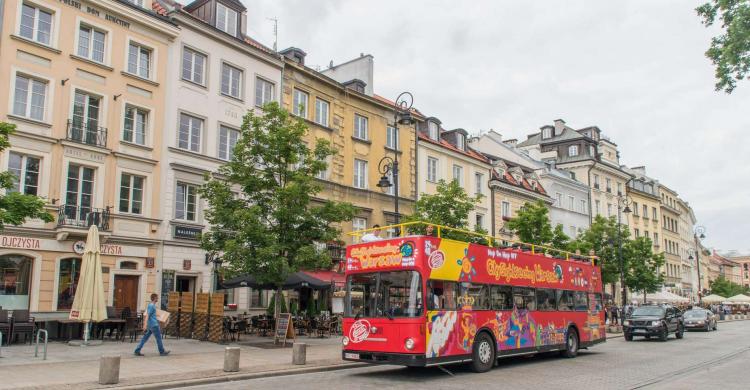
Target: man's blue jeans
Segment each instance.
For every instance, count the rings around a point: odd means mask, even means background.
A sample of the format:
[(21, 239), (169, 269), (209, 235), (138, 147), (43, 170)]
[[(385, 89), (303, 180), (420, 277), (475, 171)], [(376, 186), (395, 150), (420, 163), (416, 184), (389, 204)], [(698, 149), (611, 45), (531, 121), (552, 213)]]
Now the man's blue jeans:
[(135, 350), (136, 353), (140, 353), (142, 348), (152, 334), (154, 335), (157, 345), (160, 354), (163, 354), (165, 351), (163, 346), (162, 339), (159, 326), (151, 327), (147, 329), (142, 339), (139, 344)]

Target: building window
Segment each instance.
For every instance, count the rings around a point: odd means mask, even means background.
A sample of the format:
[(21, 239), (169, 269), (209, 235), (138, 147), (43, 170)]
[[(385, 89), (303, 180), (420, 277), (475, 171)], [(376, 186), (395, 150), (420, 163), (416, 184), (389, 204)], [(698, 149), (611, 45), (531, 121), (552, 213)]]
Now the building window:
[(223, 160), (231, 160), (233, 153), (234, 148), (239, 138), (240, 131), (221, 125), (220, 127), (219, 146), (218, 157)]
[(91, 212), (94, 201), (93, 197), (95, 169), (74, 164), (70, 164), (68, 170), (65, 209), (66, 218), (73, 221), (85, 221)]
[[(367, 219), (365, 218), (358, 217), (354, 217), (352, 221), (352, 230), (355, 231), (359, 231), (367, 229)], [(357, 240), (356, 236), (355, 235), (355, 240)]]
[(221, 94), (223, 94), (237, 99), (241, 99), (241, 90), (242, 70), (222, 62)]
[(430, 139), (437, 141), (439, 138), (439, 128), (437, 123), (433, 122), (428, 122), (428, 135)]
[(475, 230), (484, 229), (484, 215), (482, 214), (477, 213), (475, 217)]
[(634, 235), (636, 238), (640, 237), (640, 232), (638, 228), (635, 228), (634, 231)]
[(145, 135), (148, 123), (148, 111), (128, 105), (125, 109), (124, 127), (123, 136), (123, 141), (134, 143), (140, 145), (145, 145), (146, 133)]
[(33, 259), (29, 257), (20, 255), (2, 255), (0, 258), (0, 305), (5, 310), (24, 310), (29, 309), (29, 297), (30, 285), (32, 278), (32, 269)]
[(482, 195), (483, 193), (484, 188), (483, 181), (483, 174), (481, 173), (475, 173), (475, 195)]
[(34, 6), (24, 3), (22, 6), (22, 11), (19, 35), (23, 37), (49, 46), (51, 41), (52, 19), (52, 13)]
[(196, 209), (197, 187), (193, 185), (178, 182), (176, 187), (175, 200), (175, 218), (177, 219), (191, 221), (196, 221)]
[(653, 239), (654, 245), (658, 246), (659, 242), (659, 237), (657, 232), (654, 232), (653, 235)]
[(58, 283), (57, 310), (71, 310), (80, 274), (81, 266), (81, 259), (77, 258), (69, 258), (67, 259), (61, 259), (59, 264)]
[(599, 175), (594, 174), (596, 175), (592, 176), (594, 177), (594, 188), (599, 189), (600, 187)]
[(104, 63), (105, 57), (106, 32), (86, 25), (82, 25), (79, 27), (78, 48), (77, 55), (99, 63)]
[(608, 217), (612, 216), (612, 204), (608, 203), (607, 206), (607, 215)]
[(570, 145), (568, 149), (568, 155), (571, 157), (578, 156), (578, 145)]
[(623, 195), (622, 190), (622, 183), (618, 182), (617, 185), (617, 192), (618, 196), (622, 196)]
[(205, 78), (204, 78), (207, 56), (186, 47), (183, 50), (182, 73), (182, 79), (188, 81), (201, 85), (205, 85)]
[(432, 182), (437, 182), (438, 178), (437, 174), (438, 170), (438, 158), (428, 157), (427, 162), (427, 181)]
[(274, 100), (274, 84), (262, 78), (256, 78), (255, 99), (255, 105), (261, 107), (266, 104)]
[(596, 146), (590, 145), (589, 146), (589, 152), (590, 156), (594, 157), (596, 156), (595, 147)]
[(368, 162), (363, 160), (355, 159), (354, 162), (354, 188), (367, 189), (367, 168)]
[(587, 214), (586, 205), (586, 200), (581, 200), (580, 203), (580, 212), (586, 214)]
[(569, 209), (570, 211), (574, 211), (575, 200), (574, 196), (569, 196)]
[(238, 15), (236, 11), (227, 7), (222, 4), (217, 2), (216, 13), (216, 27), (220, 30), (237, 37), (237, 27)]
[(354, 121), (354, 137), (363, 140), (368, 140), (368, 118), (357, 114), (355, 114)]
[(606, 192), (611, 193), (612, 191), (611, 183), (611, 179), (610, 178), (606, 178)]
[(326, 101), (318, 98), (316, 99), (315, 116), (315, 122), (325, 127), (329, 127), (329, 103)]
[(399, 133), (398, 128), (390, 125), (386, 127), (386, 147), (394, 150), (398, 150), (399, 140)]
[(658, 220), (658, 216), (656, 207), (652, 207), (652, 216), (654, 221)]
[(120, 182), (120, 207), (119, 209), (121, 213), (141, 214), (143, 211), (143, 182), (146, 181), (146, 177), (131, 175), (123, 173)]
[(152, 53), (151, 49), (145, 47), (133, 42), (129, 43), (128, 60), (128, 72), (143, 78), (149, 79), (151, 74), (151, 57)]
[(308, 93), (302, 91), (294, 88), (293, 97), (293, 113), (298, 116), (307, 119), (308, 105), (309, 96)]
[(552, 129), (548, 127), (546, 127), (542, 129), (542, 138), (544, 139), (548, 139), (552, 137)]
[(23, 194), (34, 195), (38, 195), (38, 187), (40, 163), (40, 159), (38, 158), (25, 155), (14, 152), (10, 152), (9, 156), (8, 171), (13, 174), (13, 184), (10, 190), (14, 192), (19, 192)]
[(648, 206), (644, 204), (642, 205), (643, 215), (644, 218), (648, 218)]
[(47, 89), (47, 82), (18, 74), (15, 81), (14, 102), (13, 114), (19, 116), (41, 121), (45, 120), (45, 108)]
[(98, 122), (100, 115), (100, 108), (101, 98), (97, 96), (81, 91), (76, 90), (74, 98), (73, 109), (73, 118), (71, 128), (68, 135), (69, 138), (82, 143), (96, 145), (100, 145), (100, 141), (105, 141), (100, 139)]
[(556, 192), (556, 201), (555, 205), (560, 208), (562, 208), (563, 194), (558, 192), (557, 194)]
[(511, 214), (510, 203), (505, 201), (504, 200), (501, 204), (501, 216), (504, 218), (511, 218)]
[(635, 216), (639, 216), (639, 207), (637, 202), (633, 202), (633, 215)]
[(199, 118), (182, 113), (180, 117), (180, 123), (178, 143), (179, 148), (195, 152), (200, 152), (201, 137), (202, 137), (203, 120)]
[(599, 200), (595, 200), (595, 211), (597, 215), (600, 215), (601, 213), (601, 204)]
[(460, 185), (458, 186), (463, 186), (463, 167), (458, 165), (453, 165), (452, 169), (453, 179), (455, 181)]
[(462, 150), (466, 150), (465, 141), (465, 136), (462, 134), (457, 134), (456, 136), (456, 140), (458, 149)]

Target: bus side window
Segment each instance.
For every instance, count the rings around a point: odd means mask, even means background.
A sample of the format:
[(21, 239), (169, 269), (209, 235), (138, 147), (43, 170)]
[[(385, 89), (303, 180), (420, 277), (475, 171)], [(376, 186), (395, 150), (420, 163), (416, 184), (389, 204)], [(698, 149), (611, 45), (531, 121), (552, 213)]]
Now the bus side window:
[(559, 311), (573, 311), (575, 307), (573, 293), (572, 291), (558, 290), (557, 293), (557, 307)]
[(456, 282), (452, 282), (435, 280), (430, 280), (428, 287), (428, 310), (456, 310), (456, 305), (457, 291), (458, 287)]
[(577, 291), (575, 292), (574, 293), (574, 299), (575, 311), (588, 311), (588, 298), (586, 292)]
[(556, 310), (556, 298), (555, 291), (551, 289), (536, 289), (537, 306), (537, 310), (542, 311), (552, 311)]
[(513, 287), (512, 291), (513, 293), (513, 301), (515, 306), (520, 310), (528, 310), (532, 311), (536, 310), (536, 299), (535, 290), (532, 288), (517, 287)]
[(504, 286), (492, 285), (491, 288), (491, 306), (492, 310), (512, 310), (513, 305), (512, 301), (511, 288), (508, 286)]
[(460, 304), (459, 306), (471, 306), (472, 310), (490, 310), (489, 299), (489, 286), (481, 284), (466, 282), (462, 282), (460, 285), (461, 289), (459, 298)]

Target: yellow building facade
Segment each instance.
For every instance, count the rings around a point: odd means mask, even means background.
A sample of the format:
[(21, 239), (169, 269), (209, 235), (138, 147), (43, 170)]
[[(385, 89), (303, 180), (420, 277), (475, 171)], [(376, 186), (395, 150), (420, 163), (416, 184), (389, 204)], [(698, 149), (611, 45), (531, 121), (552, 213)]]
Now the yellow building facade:
[(665, 256), (665, 285), (669, 291), (677, 294), (681, 293), (681, 285), (683, 270), (681, 255), (682, 248), (680, 234), (680, 213), (677, 202), (678, 202), (677, 193), (664, 185), (660, 185), (659, 190), (661, 201), (660, 207), (662, 215), (661, 223), (663, 236), (663, 252)]
[(28, 309), (40, 316), (67, 316), (75, 291), (87, 226), (97, 224), (101, 234), (105, 291), (108, 304), (142, 311), (149, 294), (157, 290), (155, 260), (159, 241), (155, 235), (160, 223), (159, 178), (158, 171), (162, 139), (164, 93), (166, 78), (167, 47), (180, 31), (171, 22), (153, 12), (149, 0), (143, 8), (124, 1), (82, 1), (21, 0), (3, 2), (0, 42), (0, 74), (8, 83), (0, 96), (0, 120), (17, 125), (16, 132), (10, 137), (11, 147), (2, 154), (0, 164), (19, 178), (13, 190), (42, 197), (47, 200), (47, 210), (56, 216), (53, 223), (30, 221), (19, 227), (7, 226), (0, 237), (0, 306), (6, 309)]

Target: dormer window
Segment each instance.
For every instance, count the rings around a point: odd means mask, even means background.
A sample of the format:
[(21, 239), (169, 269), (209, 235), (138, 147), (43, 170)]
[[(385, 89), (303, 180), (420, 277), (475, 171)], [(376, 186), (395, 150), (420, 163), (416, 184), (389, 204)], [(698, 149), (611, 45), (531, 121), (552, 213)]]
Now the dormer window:
[(229, 34), (233, 36), (237, 36), (238, 13), (234, 10), (227, 7), (221, 3), (217, 3), (216, 12), (216, 28)]
[(591, 145), (589, 145), (589, 153), (592, 157), (596, 156), (595, 146)]
[(437, 123), (433, 122), (428, 122), (428, 135), (430, 139), (437, 141), (439, 136), (439, 129)]
[(552, 128), (546, 127), (542, 129), (542, 138), (544, 139), (548, 139), (552, 137)]
[(461, 150), (465, 150), (465, 136), (462, 134), (457, 134), (456, 141), (457, 147)]
[(570, 145), (568, 149), (568, 154), (571, 158), (572, 157), (578, 156), (578, 145)]

